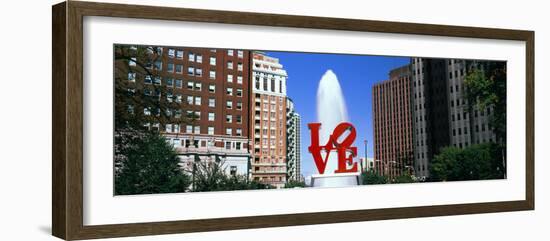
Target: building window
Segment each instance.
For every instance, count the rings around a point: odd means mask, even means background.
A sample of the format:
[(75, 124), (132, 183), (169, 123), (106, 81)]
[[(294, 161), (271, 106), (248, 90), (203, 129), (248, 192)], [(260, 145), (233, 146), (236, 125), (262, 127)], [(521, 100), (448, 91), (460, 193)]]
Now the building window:
[(196, 58), (196, 62), (198, 63), (202, 63), (202, 55), (197, 55)]
[(166, 81), (166, 85), (169, 87), (173, 87), (174, 82), (172, 78), (167, 78)]
[[(237, 128), (236, 131), (236, 135), (238, 136), (242, 136), (242, 129), (241, 128)], [(239, 142), (238, 144), (240, 144)]]
[(209, 78), (211, 79), (215, 79), (216, 77), (216, 72), (212, 70), (210, 70), (209, 73)]
[(137, 58), (133, 57), (128, 61), (129, 66), (136, 66)]
[(214, 135), (214, 127), (210, 126), (208, 128), (208, 135)]
[(181, 59), (183, 59), (183, 54), (184, 54), (183, 50), (177, 50), (176, 53), (176, 58)]
[(243, 90), (239, 88), (237, 88), (236, 91), (236, 96), (238, 97), (242, 97), (243, 95)]
[(198, 68), (195, 70), (196, 76), (201, 77), (202, 75), (202, 69), (200, 68)]
[(233, 56), (234, 51), (232, 50), (227, 50), (228, 57), (229, 56)]
[(175, 68), (176, 73), (180, 73), (179, 74), (183, 73), (183, 65), (177, 64), (175, 67)]
[(193, 131), (193, 126), (191, 125), (186, 125), (186, 133), (192, 133)]
[(168, 55), (170, 58), (174, 58), (175, 56), (175, 49), (169, 49), (168, 51)]
[(226, 101), (226, 105), (227, 109), (232, 109), (233, 104), (231, 103), (234, 103), (230, 100), (227, 100), (229, 101)]
[(233, 88), (227, 88), (226, 94), (230, 96), (234, 95), (233, 94)]
[(228, 123), (232, 123), (232, 115), (226, 115), (226, 122)]
[(242, 119), (241, 115), (236, 115), (236, 123), (241, 124), (242, 123)]
[(161, 77), (157, 76), (154, 78), (154, 84), (159, 85), (161, 84)]
[(213, 98), (209, 98), (209, 105), (208, 103), (209, 107), (215, 107), (215, 99)]
[(135, 82), (136, 74), (137, 73), (129, 72), (128, 75), (128, 81)]
[(243, 82), (243, 77), (239, 75), (238, 77), (237, 75), (237, 82), (238, 84), (242, 84)]
[[(194, 133), (196, 134), (200, 134), (200, 126), (194, 126)], [(196, 147), (199, 145), (195, 145)]]
[(241, 50), (236, 51), (238, 52), (238, 56), (239, 58), (243, 58), (243, 51)]
[(195, 72), (194, 67), (188, 67), (188, 75), (193, 76)]
[(195, 105), (201, 105), (201, 97), (195, 97)]
[(195, 61), (195, 54), (190, 52), (188, 55), (188, 61), (193, 62)]
[[(228, 135), (232, 135), (232, 128), (226, 128), (226, 130), (225, 134)], [(227, 145), (227, 143), (226, 143), (226, 147), (229, 146), (230, 149), (230, 145)]]
[(182, 88), (183, 82), (181, 79), (176, 79), (175, 82), (175, 86), (178, 88)]
[(214, 121), (215, 119), (215, 113), (211, 112), (209, 112), (208, 115), (208, 121)]
[(194, 86), (194, 82), (190, 81), (187, 83), (187, 89), (189, 90), (193, 90)]
[(238, 71), (243, 71), (243, 64), (242, 63), (238, 63)]
[(215, 85), (209, 85), (209, 92), (211, 93), (215, 93)]
[(232, 74), (228, 74), (227, 77), (227, 82), (233, 82), (233, 75)]
[(242, 110), (242, 102), (240, 101), (238, 101), (236, 105), (236, 109), (238, 110)]
[(155, 64), (155, 69), (158, 70), (162, 70), (162, 62), (160, 61), (156, 61)]
[(167, 72), (173, 73), (174, 71), (174, 64), (172, 63), (168, 63), (167, 66)]
[(193, 100), (194, 100), (193, 96), (187, 96), (187, 102), (190, 106), (191, 105), (193, 104)]
[(216, 57), (210, 57), (210, 65), (215, 66), (216, 64)]
[(202, 89), (202, 84), (197, 82), (196, 84), (195, 82), (195, 90), (197, 91), (201, 91)]

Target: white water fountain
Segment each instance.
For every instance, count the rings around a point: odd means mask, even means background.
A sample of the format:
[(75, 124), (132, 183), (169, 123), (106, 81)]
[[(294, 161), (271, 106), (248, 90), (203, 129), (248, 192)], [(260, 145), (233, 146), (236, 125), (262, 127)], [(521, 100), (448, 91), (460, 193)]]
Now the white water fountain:
[[(346, 105), (340, 85), (337, 77), (333, 71), (329, 69), (325, 73), (320, 80), (317, 92), (317, 118), (319, 123), (321, 123), (321, 128), (319, 134), (319, 143), (322, 145), (326, 144), (329, 139), (332, 132), (337, 125), (342, 122), (347, 122), (348, 118)], [(354, 173), (333, 173), (338, 167), (338, 158), (335, 149), (329, 156), (324, 174), (314, 174), (311, 178), (311, 184), (315, 187), (333, 187), (354, 186), (360, 184), (360, 172)], [(324, 158), (327, 153), (323, 153), (322, 155)]]

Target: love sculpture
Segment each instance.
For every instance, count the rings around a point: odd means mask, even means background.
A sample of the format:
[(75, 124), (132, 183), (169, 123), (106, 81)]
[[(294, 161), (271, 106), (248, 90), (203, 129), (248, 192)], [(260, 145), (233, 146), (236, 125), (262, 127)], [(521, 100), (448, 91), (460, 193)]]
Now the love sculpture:
[[(324, 174), (327, 163), (333, 150), (336, 150), (338, 158), (338, 167), (333, 173), (353, 173), (358, 171), (357, 163), (352, 160), (357, 154), (357, 147), (352, 146), (353, 143), (356, 137), (356, 131), (353, 125), (347, 122), (342, 122), (335, 127), (326, 144), (322, 146), (319, 145), (319, 131), (321, 127), (321, 123), (309, 123), (308, 126), (311, 132), (311, 144), (308, 148), (309, 152), (312, 153), (319, 174)], [(339, 138), (346, 133), (347, 130), (349, 133), (341, 142), (337, 142)], [(326, 156), (323, 158), (322, 152), (326, 152)], [(351, 167), (347, 168), (349, 164)]]

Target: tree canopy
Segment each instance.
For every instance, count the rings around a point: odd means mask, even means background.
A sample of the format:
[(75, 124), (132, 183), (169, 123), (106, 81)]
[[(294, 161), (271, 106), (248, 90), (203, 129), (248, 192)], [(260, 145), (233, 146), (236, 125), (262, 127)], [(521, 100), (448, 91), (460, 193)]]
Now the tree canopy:
[(469, 71), (465, 78), (466, 96), (468, 100), (471, 112), (474, 108), (480, 111), (484, 111), (489, 107), (495, 108), (489, 120), (497, 139), (502, 143), (506, 142), (506, 62), (488, 61), (483, 63), (484, 69), (480, 69), (479, 67), (473, 68)]
[(443, 148), (439, 155), (435, 156), (431, 165), (430, 166), (430, 181), (451, 181), (500, 179), (504, 177), (505, 170), (501, 158), (502, 146), (494, 143), (485, 143), (470, 146), (463, 149), (452, 147)]
[(115, 195), (143, 194), (164, 193), (173, 193), (186, 191), (191, 182), (190, 177), (181, 171), (179, 165), (179, 158), (171, 145), (167, 143), (164, 137), (158, 134), (152, 133), (148, 133), (140, 136), (133, 135), (125, 140), (129, 140), (118, 147), (117, 156), (115, 160)]

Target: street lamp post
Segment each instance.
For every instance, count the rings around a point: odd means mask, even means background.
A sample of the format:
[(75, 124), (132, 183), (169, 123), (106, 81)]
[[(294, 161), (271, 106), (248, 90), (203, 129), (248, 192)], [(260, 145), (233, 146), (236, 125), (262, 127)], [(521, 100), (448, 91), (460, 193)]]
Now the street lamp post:
[(365, 160), (365, 165), (366, 165), (365, 169), (368, 168), (369, 164), (368, 166), (368, 157), (367, 153), (368, 149), (368, 140), (365, 139), (364, 141), (365, 149), (365, 156), (364, 154)]

